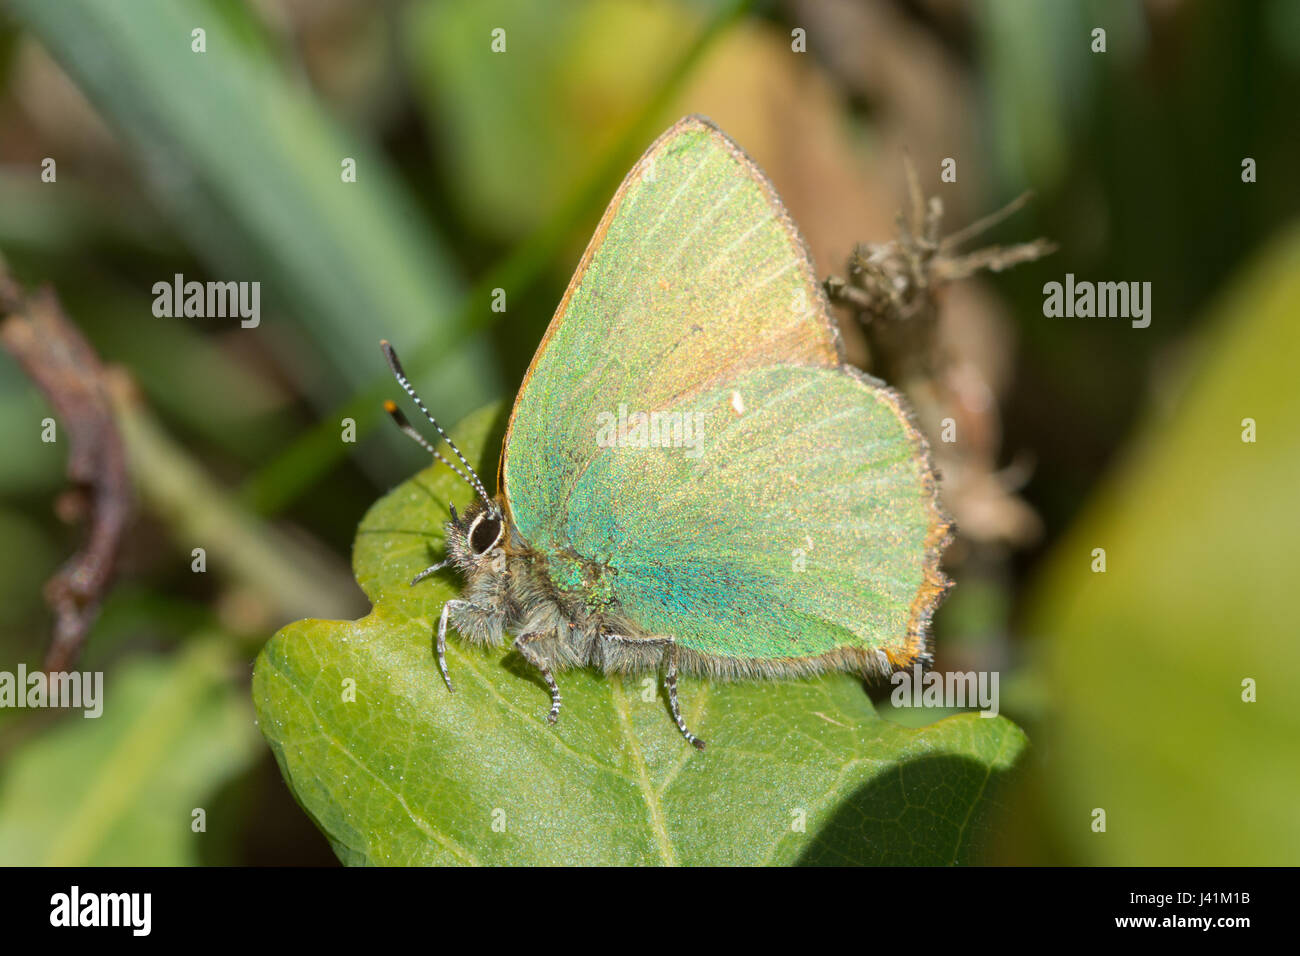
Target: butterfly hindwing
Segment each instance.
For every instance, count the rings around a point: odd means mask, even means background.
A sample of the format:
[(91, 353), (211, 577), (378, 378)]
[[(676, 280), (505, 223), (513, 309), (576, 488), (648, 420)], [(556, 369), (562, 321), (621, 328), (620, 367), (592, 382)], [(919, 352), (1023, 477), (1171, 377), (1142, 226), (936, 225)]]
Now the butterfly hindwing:
[[(727, 674), (810, 671), (832, 666), (884, 673), (924, 652), (924, 626), (944, 587), (937, 563), (945, 527), (936, 503), (922, 439), (900, 411), (895, 394), (848, 370), (777, 365), (746, 372), (675, 407), (656, 412), (646, 428), (596, 457), (574, 486), (564, 535), (577, 553), (605, 569), (620, 611), (647, 633), (672, 635), (681, 647), (713, 662), (706, 669)], [(663, 439), (684, 436), (677, 446)]]

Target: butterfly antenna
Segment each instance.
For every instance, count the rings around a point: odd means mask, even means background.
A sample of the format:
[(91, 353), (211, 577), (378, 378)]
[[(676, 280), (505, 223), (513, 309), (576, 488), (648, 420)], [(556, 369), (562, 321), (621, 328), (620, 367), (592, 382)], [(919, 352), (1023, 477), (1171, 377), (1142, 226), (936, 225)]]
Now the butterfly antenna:
[(397, 425), (399, 429), (437, 459), (447, 465), (461, 477), (471, 487), (478, 491), (478, 485), (458, 467), (439, 453), (430, 442), (421, 435), (411, 424), (404, 414), (392, 400), (386, 400), (383, 407)]
[(391, 370), (398, 382), (464, 466), (465, 472), (442, 455), (414, 428), (401, 410), (391, 400), (384, 403), (385, 410), (405, 434), (413, 439), (436, 458), (446, 464), (474, 489), (492, 512), (496, 514), (497, 508), (472, 466), (429, 411), (406, 376), (394, 349), (387, 340), (381, 340), (380, 345)]

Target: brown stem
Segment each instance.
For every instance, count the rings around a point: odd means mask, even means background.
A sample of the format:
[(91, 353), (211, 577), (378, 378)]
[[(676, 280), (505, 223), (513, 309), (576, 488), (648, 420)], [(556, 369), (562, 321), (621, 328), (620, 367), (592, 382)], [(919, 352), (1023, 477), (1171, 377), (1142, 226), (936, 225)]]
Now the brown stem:
[(44, 664), (47, 671), (63, 671), (75, 664), (110, 585), (133, 506), (124, 448), (104, 383), (105, 370), (91, 346), (64, 313), (52, 289), (45, 286), (29, 297), (9, 276), (0, 271), (0, 341), (48, 399), (68, 437), (67, 475), (74, 487), (73, 492), (89, 510), (89, 531), (84, 545), (49, 579), (43, 592), (56, 620)]

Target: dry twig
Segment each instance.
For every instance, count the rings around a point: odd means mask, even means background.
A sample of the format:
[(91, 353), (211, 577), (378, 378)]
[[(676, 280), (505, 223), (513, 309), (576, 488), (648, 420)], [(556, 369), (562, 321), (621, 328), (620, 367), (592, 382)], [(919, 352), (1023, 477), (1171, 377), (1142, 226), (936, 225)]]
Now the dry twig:
[(875, 361), (881, 365), (880, 374), (892, 381), (904, 373), (903, 364), (933, 361), (935, 327), (938, 313), (935, 293), (940, 286), (983, 270), (998, 271), (1044, 257), (1056, 250), (1056, 244), (1046, 239), (1005, 247), (991, 246), (968, 253), (959, 252), (960, 246), (996, 225), (1023, 207), (1033, 195), (1028, 191), (998, 211), (946, 237), (939, 236), (943, 211), (939, 197), (925, 199), (911, 161), (907, 162), (908, 208), (897, 216), (898, 237), (885, 242), (858, 244), (850, 260), (847, 278), (829, 277), (824, 284), (830, 301), (852, 308), (868, 333)]
[(44, 595), (55, 615), (54, 633), (43, 664), (48, 671), (63, 671), (75, 664), (112, 580), (125, 529), (132, 515), (132, 498), (124, 448), (104, 383), (104, 368), (91, 346), (64, 313), (53, 291), (45, 286), (29, 298), (9, 276), (0, 271), (0, 341), (49, 400), (69, 440), (67, 474), (74, 487), (62, 502), (66, 510), (89, 514), (89, 532), (85, 543), (46, 584)]
[[(962, 253), (961, 247), (1022, 208), (1032, 196), (1027, 192), (998, 211), (944, 238), (940, 233), (943, 208), (938, 196), (925, 199), (911, 162), (906, 163), (908, 198), (897, 218), (897, 236), (889, 241), (858, 244), (850, 258), (846, 278), (832, 277), (824, 282), (829, 299), (852, 310), (862, 325), (870, 351), (870, 370), (907, 394), (929, 436), (935, 464), (944, 477), (946, 500), (964, 539), (1025, 544), (1037, 535), (1040, 525), (1031, 508), (1015, 494), (1023, 469), (997, 469), (1001, 429), (995, 382), (974, 355), (964, 354), (941, 329), (938, 288), (983, 270), (997, 271), (1044, 257), (1055, 250), (1055, 244), (1045, 239), (1003, 247), (997, 245)], [(961, 440), (941, 439), (937, 432), (942, 421), (960, 425)]]

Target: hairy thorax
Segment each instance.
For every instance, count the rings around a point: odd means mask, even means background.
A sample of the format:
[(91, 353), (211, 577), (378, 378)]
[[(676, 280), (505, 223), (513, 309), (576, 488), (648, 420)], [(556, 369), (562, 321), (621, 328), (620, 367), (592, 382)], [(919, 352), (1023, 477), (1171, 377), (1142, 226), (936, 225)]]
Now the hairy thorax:
[(620, 615), (613, 593), (613, 570), (570, 552), (547, 558), (529, 548), (507, 521), (495, 545), (478, 554), (472, 547), (476, 522), (481, 521), (481, 509), (473, 509), (446, 524), (449, 558), (465, 577), (463, 604), (452, 613), (452, 622), (467, 640), (481, 645), (499, 646), (510, 637), (529, 639), (530, 647), (554, 669), (596, 665), (607, 672), (623, 673), (658, 668), (663, 656), (663, 645), (648, 641), (641, 647), (638, 643), (648, 637)]

